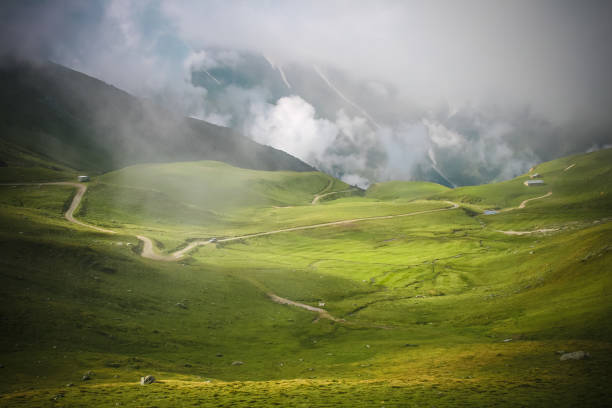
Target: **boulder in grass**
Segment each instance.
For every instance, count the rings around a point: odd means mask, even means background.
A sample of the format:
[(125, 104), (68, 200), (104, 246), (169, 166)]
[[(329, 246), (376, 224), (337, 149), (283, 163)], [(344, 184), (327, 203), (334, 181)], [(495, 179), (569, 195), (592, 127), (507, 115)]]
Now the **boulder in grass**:
[(560, 361), (574, 360), (581, 360), (590, 358), (590, 354), (587, 352), (581, 350), (579, 351), (578, 351), (562, 354), (560, 358)]
[(155, 382), (155, 378), (153, 376), (149, 375), (148, 375), (144, 377), (141, 377), (140, 384), (142, 385), (146, 385), (151, 384)]
[(241, 361), (235, 361), (230, 365), (235, 366), (239, 366), (245, 364)]

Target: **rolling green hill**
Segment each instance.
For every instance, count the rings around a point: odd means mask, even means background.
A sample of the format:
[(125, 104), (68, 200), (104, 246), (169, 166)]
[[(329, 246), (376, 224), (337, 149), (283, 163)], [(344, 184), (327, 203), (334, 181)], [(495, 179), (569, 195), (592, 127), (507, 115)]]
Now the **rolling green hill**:
[(419, 198), (423, 198), (438, 193), (449, 190), (447, 187), (435, 183), (425, 182), (417, 182), (413, 181), (409, 182), (403, 181), (390, 181), (392, 182), (377, 183), (370, 186), (366, 193), (367, 197), (383, 200), (411, 200)]
[[(311, 171), (315, 169), (298, 159), (274, 148), (258, 144), (228, 129), (195, 119), (178, 116), (160, 107), (138, 99), (123, 91), (91, 77), (50, 62), (10, 60), (5, 58), (0, 63), (0, 140), (14, 149), (25, 150), (41, 158), (59, 163), (63, 166), (84, 171), (100, 173), (138, 163), (195, 160), (216, 160), (249, 169)], [(0, 160), (28, 172), (29, 164), (6, 159), (7, 151), (3, 148), (0, 152)]]
[[(437, 406), (535, 406), (542, 407), (609, 406), (612, 402), (609, 386), (612, 360), (612, 198), (610, 194), (612, 149), (546, 162), (536, 167), (547, 185), (529, 188), (521, 184), (528, 176), (496, 184), (451, 190), (422, 183), (386, 183), (372, 187), (365, 195), (311, 203), (315, 195), (348, 187), (320, 173), (252, 171), (206, 161), (131, 166), (93, 179), (75, 216), (80, 220), (113, 229), (117, 234), (102, 233), (66, 221), (62, 215), (72, 201), (74, 189), (65, 185), (0, 185), (0, 326), (0, 405), (5, 406), (284, 406)], [(157, 252), (168, 254), (196, 239), (216, 237), (220, 240), (196, 247), (174, 263), (143, 258), (137, 234), (154, 238)], [(561, 361), (561, 354), (584, 350), (591, 358)], [(143, 375), (153, 375), (160, 381), (144, 387), (137, 383)], [(485, 216), (481, 211), (495, 208), (499, 213)], [(461, 207), (450, 207), (446, 200), (457, 202)]]

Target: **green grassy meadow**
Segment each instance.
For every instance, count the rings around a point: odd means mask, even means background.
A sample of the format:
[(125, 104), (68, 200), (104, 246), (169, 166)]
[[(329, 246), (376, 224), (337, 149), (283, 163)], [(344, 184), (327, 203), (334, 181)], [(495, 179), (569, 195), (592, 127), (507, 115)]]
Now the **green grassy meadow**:
[[(270, 172), (240, 169), (216, 161), (136, 165), (93, 178), (75, 218), (114, 230), (118, 234), (104, 234), (68, 222), (62, 217), (75, 193), (71, 186), (0, 186), (0, 323), (0, 406), (293, 407), (343, 406), (362, 407), (551, 406), (612, 406), (611, 376), (612, 344), (612, 149), (542, 163), (535, 169), (545, 181), (545, 186), (524, 187), (527, 175), (497, 184), (450, 189), (430, 183), (396, 182), (375, 184), (363, 194), (331, 195), (313, 206), (314, 195), (351, 188), (321, 172)], [(159, 253), (169, 253), (194, 239), (228, 237), (343, 220), (443, 210), (386, 219), (366, 220), (200, 246), (175, 263), (143, 259), (137, 233), (153, 238)], [(77, 173), (59, 167), (53, 178), (39, 162), (16, 175), (0, 168), (2, 181), (67, 180)], [(267, 293), (328, 310), (338, 321), (327, 320), (308, 310), (272, 302)], [(559, 351), (589, 351), (591, 359), (560, 362)], [(159, 382), (146, 386), (139, 385), (140, 376), (154, 375)], [(509, 236), (502, 231), (534, 231), (542, 228), (552, 231)], [(524, 200), (548, 193), (552, 195), (513, 210)], [(483, 215), (485, 209), (501, 210), (497, 215)], [(449, 210), (449, 200), (461, 205)]]

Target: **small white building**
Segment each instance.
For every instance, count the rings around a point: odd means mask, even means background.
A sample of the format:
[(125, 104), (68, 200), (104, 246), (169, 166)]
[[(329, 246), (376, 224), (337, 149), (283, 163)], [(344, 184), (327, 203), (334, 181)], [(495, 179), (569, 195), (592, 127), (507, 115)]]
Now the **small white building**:
[(544, 185), (544, 180), (538, 179), (540, 180), (526, 180), (524, 183), (525, 186)]
[(85, 175), (82, 175), (78, 176), (78, 181), (81, 182), (86, 182), (90, 181), (90, 177)]

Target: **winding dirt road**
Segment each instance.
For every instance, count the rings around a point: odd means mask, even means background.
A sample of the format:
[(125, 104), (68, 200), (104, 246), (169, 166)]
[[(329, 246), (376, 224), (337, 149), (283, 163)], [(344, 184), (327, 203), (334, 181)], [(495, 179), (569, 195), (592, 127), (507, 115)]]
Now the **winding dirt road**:
[[(200, 240), (191, 242), (187, 246), (168, 255), (159, 254), (155, 251), (153, 242), (150, 238), (140, 235), (135, 236), (143, 243), (142, 257), (160, 261), (175, 261), (181, 258), (194, 248), (216, 242), (226, 242), (257, 237), (295, 231), (319, 228), (353, 223), (363, 221), (397, 218), (450, 210), (458, 208), (459, 204), (449, 201), (445, 201), (452, 206), (444, 208), (393, 215), (358, 218), (310, 225), (287, 228), (276, 230), (220, 239), (216, 241), (210, 240)], [(0, 184), (13, 186), (22, 185), (68, 185), (77, 188), (77, 192), (75, 195), (69, 208), (64, 215), (69, 222), (104, 233), (116, 234), (118, 232), (85, 223), (74, 218), (74, 213), (78, 207), (87, 189), (87, 185), (70, 182), (52, 182), (50, 183), (4, 183)]]
[(511, 230), (507, 231), (501, 230), (495, 230), (498, 232), (508, 235), (518, 235), (516, 236), (527, 235), (537, 233), (542, 233), (555, 232), (559, 230), (558, 228), (547, 228), (543, 229), (539, 229), (531, 231), (515, 231)]
[[(336, 221), (311, 225), (294, 227), (270, 231), (220, 239), (215, 242), (226, 242), (257, 237), (270, 235), (287, 232), (319, 228), (337, 225), (351, 224), (356, 222), (365, 221), (387, 219), (397, 218), (417, 215), (452, 210), (458, 208), (459, 204), (445, 200), (445, 202), (452, 205), (449, 207), (431, 210), (427, 210), (409, 213), (393, 215), (368, 217)], [(171, 256), (175, 258), (171, 260), (177, 260), (196, 247), (206, 245), (214, 242), (210, 240), (202, 240), (198, 241), (194, 241), (184, 248), (175, 252)]]
[(551, 194), (552, 196), (552, 191), (550, 191), (546, 194), (538, 197), (532, 198), (522, 201), (518, 207), (518, 209), (522, 209), (525, 208), (526, 204), (531, 201), (545, 198), (550, 196)]
[(316, 204), (320, 201), (321, 198), (332, 195), (347, 192), (354, 191), (354, 189), (346, 189), (348, 190), (336, 191), (330, 192), (322, 194), (316, 195), (311, 204), (315, 205)]
[(345, 322), (345, 319), (339, 319), (333, 316), (323, 309), (305, 304), (297, 302), (284, 298), (278, 296), (272, 293), (267, 293), (268, 297), (273, 301), (277, 303), (297, 307), (302, 308), (309, 311), (313, 312), (318, 313), (320, 319), (321, 318), (328, 319), (337, 322)]
[(315, 194), (315, 195), (311, 203), (313, 205), (317, 203), (321, 197), (329, 193), (324, 193), (333, 185), (333, 181), (334, 180), (330, 179), (327, 186), (322, 189), (319, 193)]
[[(449, 207), (431, 210), (427, 210), (395, 215), (366, 217), (288, 228), (221, 239), (217, 241), (209, 240), (194, 241), (188, 244), (185, 248), (178, 250), (171, 254), (167, 255), (160, 254), (155, 251), (153, 242), (150, 238), (140, 235), (135, 236), (143, 243), (143, 248), (141, 254), (142, 257), (158, 261), (177, 261), (194, 248), (216, 242), (226, 242), (263, 236), (287, 232), (319, 228), (331, 226), (348, 224), (363, 221), (389, 219), (451, 210), (460, 207), (455, 202), (445, 201), (452, 206)], [(68, 209), (64, 214), (65, 219), (72, 223), (104, 233), (115, 234), (118, 232), (85, 223), (74, 218), (74, 213), (80, 204), (87, 189), (87, 185), (71, 182), (51, 182), (49, 183), (1, 183), (0, 185), (14, 186), (23, 185), (66, 185), (75, 187), (77, 191)], [(277, 303), (302, 308), (317, 313), (320, 318), (328, 319), (337, 322), (344, 322), (344, 320), (336, 318), (324, 309), (293, 301), (276, 295), (276, 294), (266, 291), (267, 296), (273, 301)]]
[(9, 186), (32, 186), (36, 185), (40, 186), (45, 185), (65, 185), (75, 187), (77, 191), (68, 210), (64, 213), (64, 217), (70, 222), (81, 226), (101, 232), (113, 234), (117, 233), (111, 230), (85, 223), (74, 218), (74, 213), (78, 207), (87, 189), (87, 185), (71, 182), (48, 182), (46, 183), (3, 183), (0, 185)]
[(165, 255), (155, 252), (153, 243), (151, 239), (144, 236), (138, 235), (136, 236), (143, 244), (143, 248), (141, 254), (142, 257), (154, 260), (161, 261), (175, 261), (179, 258), (172, 255)]
[[(508, 235), (517, 235), (515, 236), (527, 235), (537, 233), (545, 233), (559, 231), (555, 228), (549, 228), (547, 229), (539, 229), (531, 231), (519, 231), (507, 230), (509, 231), (501, 230), (494, 230), (497, 232), (502, 233)], [(519, 206), (503, 210), (504, 211), (509, 211), (517, 209), (524, 209), (527, 203), (534, 200), (542, 199), (548, 197), (552, 195), (552, 191), (550, 191), (546, 194), (541, 196), (528, 199), (521, 202)]]

